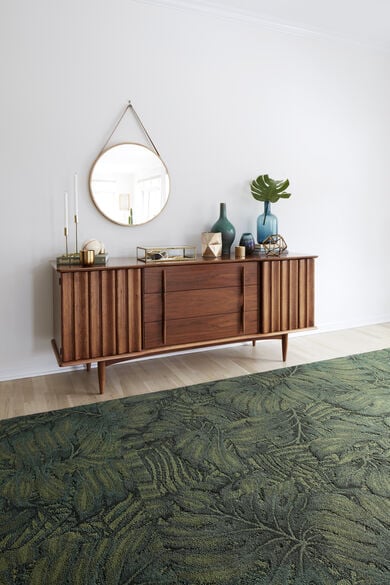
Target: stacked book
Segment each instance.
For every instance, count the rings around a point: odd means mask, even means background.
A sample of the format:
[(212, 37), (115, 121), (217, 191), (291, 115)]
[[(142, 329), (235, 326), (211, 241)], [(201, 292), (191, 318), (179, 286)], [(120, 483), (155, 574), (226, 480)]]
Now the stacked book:
[[(56, 258), (57, 266), (81, 265), (79, 253), (74, 253), (72, 254), (64, 255)], [(99, 254), (95, 254), (94, 265), (106, 265), (108, 261), (109, 257), (109, 253), (103, 253)]]

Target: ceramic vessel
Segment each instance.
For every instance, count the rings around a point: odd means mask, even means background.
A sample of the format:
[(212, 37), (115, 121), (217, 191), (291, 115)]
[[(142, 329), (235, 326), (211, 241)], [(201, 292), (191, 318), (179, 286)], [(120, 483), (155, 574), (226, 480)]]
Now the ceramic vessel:
[(231, 222), (228, 220), (226, 212), (226, 203), (220, 203), (220, 214), (219, 219), (215, 222), (210, 231), (213, 232), (220, 232), (222, 236), (222, 256), (230, 256), (230, 252), (231, 246), (235, 238), (235, 229)]
[(243, 233), (240, 240), (239, 244), (245, 247), (246, 255), (247, 256), (251, 255), (254, 252), (255, 248), (255, 241), (254, 236), (250, 233)]

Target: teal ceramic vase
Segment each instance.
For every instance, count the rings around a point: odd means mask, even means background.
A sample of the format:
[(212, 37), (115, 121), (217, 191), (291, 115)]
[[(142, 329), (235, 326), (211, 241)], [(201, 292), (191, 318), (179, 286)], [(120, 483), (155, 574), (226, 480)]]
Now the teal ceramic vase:
[(260, 245), (268, 236), (278, 234), (278, 220), (276, 216), (271, 213), (271, 203), (268, 201), (264, 201), (264, 210), (262, 214), (258, 216), (257, 221), (257, 240)]
[(228, 219), (226, 213), (226, 203), (220, 203), (220, 214), (219, 218), (213, 225), (210, 231), (216, 233), (220, 232), (222, 236), (222, 256), (230, 256), (230, 249), (233, 242), (235, 238), (235, 228)]

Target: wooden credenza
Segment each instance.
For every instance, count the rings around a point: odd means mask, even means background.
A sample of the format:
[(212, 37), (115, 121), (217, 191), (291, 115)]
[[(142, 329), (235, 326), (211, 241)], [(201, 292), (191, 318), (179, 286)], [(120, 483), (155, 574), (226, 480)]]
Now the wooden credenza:
[(111, 260), (107, 266), (82, 267), (78, 266), (53, 266), (54, 280), (54, 331), (53, 348), (60, 366), (97, 363), (100, 393), (104, 391), (106, 366), (121, 361), (170, 352), (214, 345), (262, 339), (281, 339), (283, 359), (287, 356), (288, 333), (314, 327), (314, 285), (315, 255), (289, 255), (277, 257), (255, 256), (242, 260), (227, 259), (209, 260), (203, 259), (179, 262), (145, 264), (136, 260)]

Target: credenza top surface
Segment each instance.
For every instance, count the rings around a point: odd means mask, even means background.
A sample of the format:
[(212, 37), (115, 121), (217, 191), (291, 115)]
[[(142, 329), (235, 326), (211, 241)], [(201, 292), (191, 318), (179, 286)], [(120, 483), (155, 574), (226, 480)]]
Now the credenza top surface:
[(317, 258), (316, 254), (306, 254), (284, 253), (279, 256), (275, 256), (262, 254), (258, 254), (252, 255), (243, 259), (235, 259), (234, 257), (226, 258), (204, 258), (200, 256), (195, 259), (176, 261), (156, 261), (144, 262), (134, 257), (109, 258), (107, 265), (94, 265), (90, 266), (72, 265), (63, 265), (57, 266), (55, 262), (52, 263), (53, 268), (60, 272), (73, 272), (83, 270), (104, 270), (126, 268), (147, 268), (161, 266), (205, 265), (244, 262), (278, 261), (300, 259)]

